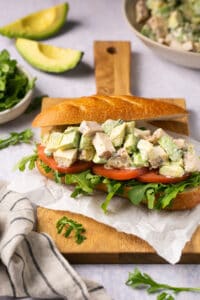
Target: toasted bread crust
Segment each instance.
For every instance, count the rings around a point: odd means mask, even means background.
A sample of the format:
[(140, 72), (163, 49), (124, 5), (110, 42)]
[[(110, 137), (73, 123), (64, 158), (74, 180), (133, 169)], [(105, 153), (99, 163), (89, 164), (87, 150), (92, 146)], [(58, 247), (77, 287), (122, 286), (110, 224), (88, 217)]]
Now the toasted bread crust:
[[(200, 204), (200, 186), (192, 189), (189, 189), (183, 192), (178, 194), (176, 198), (174, 199), (170, 208), (166, 208), (166, 210), (175, 211), (185, 210), (189, 210), (195, 207), (199, 204)], [(48, 178), (54, 181), (54, 177), (52, 172), (46, 173), (42, 167), (41, 166), (38, 160), (36, 164), (38, 169), (41, 174)], [(97, 185), (96, 189), (102, 191), (107, 192), (107, 186), (102, 183)], [(121, 194), (119, 195), (125, 198), (128, 198), (128, 188), (126, 188), (126, 189), (122, 195)], [(61, 178), (61, 179), (64, 184), (64, 178)], [(146, 204), (145, 202), (142, 203)]]
[(95, 96), (76, 98), (78, 99), (64, 101), (37, 115), (32, 124), (33, 127), (40, 127), (70, 124), (78, 124), (85, 120), (95, 121), (100, 123), (105, 121), (108, 119), (122, 119), (126, 121), (131, 120), (160, 120), (181, 117), (188, 114), (186, 110), (172, 103), (150, 99), (141, 98), (134, 96), (121, 95), (120, 96), (93, 95)]

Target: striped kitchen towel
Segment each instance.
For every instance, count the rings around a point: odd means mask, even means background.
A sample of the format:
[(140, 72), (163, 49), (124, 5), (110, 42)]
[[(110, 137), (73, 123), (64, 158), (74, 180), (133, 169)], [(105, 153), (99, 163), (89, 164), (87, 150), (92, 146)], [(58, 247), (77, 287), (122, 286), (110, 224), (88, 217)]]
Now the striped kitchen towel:
[(110, 298), (106, 293), (102, 286), (91, 281), (83, 280), (69, 264), (65, 258), (59, 252), (51, 238), (46, 233), (40, 234), (34, 231), (35, 220), (34, 211), (29, 199), (17, 193), (11, 191), (6, 188), (5, 184), (0, 183), (0, 296), (26, 297), (39, 298), (61, 298), (69, 300), (110, 300)]

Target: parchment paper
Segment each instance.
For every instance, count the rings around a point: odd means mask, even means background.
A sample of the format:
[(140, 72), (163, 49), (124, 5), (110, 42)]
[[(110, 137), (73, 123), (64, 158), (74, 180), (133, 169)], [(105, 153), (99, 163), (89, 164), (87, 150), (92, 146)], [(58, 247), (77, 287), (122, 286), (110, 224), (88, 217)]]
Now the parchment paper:
[[(105, 197), (105, 193), (97, 192), (92, 196), (82, 196), (77, 199), (69, 197), (74, 187), (68, 187), (63, 185), (59, 185), (41, 176), (35, 168), (33, 171), (26, 170), (25, 172), (13, 171), (13, 166), (24, 156), (31, 154), (33, 151), (33, 145), (24, 145), (14, 146), (0, 151), (0, 179), (9, 181), (9, 189), (22, 193), (29, 197), (33, 203), (47, 208), (59, 210), (67, 210), (75, 213), (79, 213), (111, 226), (126, 233), (133, 234), (145, 240), (155, 249), (158, 254), (170, 263), (174, 264), (178, 262), (180, 258), (182, 250), (186, 242), (190, 240), (193, 233), (200, 223), (200, 205), (192, 210), (181, 212), (160, 212), (147, 210), (146, 208), (133, 206), (128, 200), (118, 197), (114, 197), (109, 206), (109, 212), (105, 215), (100, 207)], [(200, 143), (196, 141), (192, 140), (197, 150), (200, 154)]]

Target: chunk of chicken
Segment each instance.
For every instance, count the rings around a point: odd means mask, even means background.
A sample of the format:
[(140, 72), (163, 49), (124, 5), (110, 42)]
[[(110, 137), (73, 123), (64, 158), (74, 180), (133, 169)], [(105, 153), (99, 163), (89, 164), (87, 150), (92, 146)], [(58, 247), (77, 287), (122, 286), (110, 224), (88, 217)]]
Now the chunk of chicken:
[(148, 154), (149, 161), (152, 168), (157, 168), (163, 164), (163, 163), (167, 162), (168, 159), (168, 155), (167, 154), (162, 147), (158, 146), (153, 146), (155, 147), (151, 148)]
[(127, 151), (123, 148), (121, 148), (108, 160), (106, 165), (109, 167), (114, 168), (121, 169), (128, 168), (132, 166), (132, 162), (130, 156), (129, 156)]
[(149, 12), (146, 5), (146, 1), (144, 0), (141, 0), (137, 1), (135, 8), (136, 10), (136, 22), (139, 23), (145, 21), (149, 16)]
[(189, 172), (193, 172), (200, 171), (200, 160), (198, 156), (193, 152), (186, 152), (184, 155), (184, 159), (185, 171), (191, 173)]
[(168, 134), (163, 130), (164, 129), (159, 128), (157, 129), (156, 129), (152, 135), (152, 137), (151, 135), (148, 139), (148, 141), (154, 144), (158, 143), (156, 142), (163, 136)]
[(101, 125), (94, 121), (82, 121), (80, 125), (79, 130), (83, 135), (93, 135), (97, 132), (102, 132), (103, 130), (101, 126)]
[(159, 37), (160, 38), (165, 38), (168, 32), (167, 27), (167, 25), (164, 19), (158, 16), (153, 16), (147, 21), (149, 22), (147, 22), (150, 27), (155, 34), (158, 40)]
[(139, 138), (146, 139), (148, 139), (150, 137), (151, 131), (149, 130), (142, 130), (138, 128), (134, 128), (134, 135)]
[(76, 149), (74, 149), (64, 150), (59, 149), (53, 153), (54, 158), (57, 163), (60, 167), (68, 167), (72, 165), (77, 159), (78, 150)]
[(187, 148), (187, 144), (185, 140), (181, 138), (177, 138), (179, 139), (175, 139), (173, 140), (177, 147), (180, 149), (186, 150)]
[(108, 159), (115, 151), (115, 149), (110, 139), (106, 134), (101, 132), (97, 132), (94, 137), (92, 142), (95, 148), (96, 152), (99, 157)]

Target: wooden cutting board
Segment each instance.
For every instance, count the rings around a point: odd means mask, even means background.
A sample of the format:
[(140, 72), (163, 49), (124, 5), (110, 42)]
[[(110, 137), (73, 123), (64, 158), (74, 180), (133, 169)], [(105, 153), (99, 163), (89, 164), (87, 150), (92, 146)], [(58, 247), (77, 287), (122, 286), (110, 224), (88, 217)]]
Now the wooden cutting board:
[[(38, 220), (37, 229), (40, 232), (47, 232), (53, 238), (61, 252), (66, 255), (70, 262), (75, 263), (166, 263), (163, 259), (159, 257), (148, 243), (135, 236), (119, 232), (110, 227), (83, 216), (65, 211), (57, 211), (44, 208), (38, 206), (37, 213)], [(94, 43), (95, 71), (97, 93), (106, 94), (130, 94), (130, 78), (131, 48), (129, 42), (100, 42), (98, 41)], [(73, 237), (65, 238), (61, 235), (57, 235), (55, 224), (62, 216), (66, 216), (75, 220), (85, 226), (87, 239), (80, 245), (76, 244)], [(191, 241), (185, 246), (180, 263), (200, 263), (200, 228), (195, 232)], [(168, 121), (164, 121), (154, 122), (154, 125), (180, 133), (188, 134), (188, 121), (186, 117), (178, 120)], [(52, 99), (44, 98), (42, 105), (42, 111), (59, 102), (68, 100), (66, 99)], [(185, 99), (161, 99), (173, 103), (185, 108)], [(45, 131), (50, 130), (47, 127)]]

